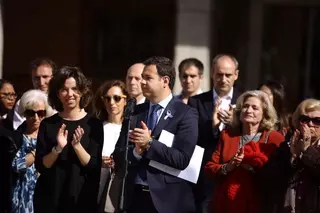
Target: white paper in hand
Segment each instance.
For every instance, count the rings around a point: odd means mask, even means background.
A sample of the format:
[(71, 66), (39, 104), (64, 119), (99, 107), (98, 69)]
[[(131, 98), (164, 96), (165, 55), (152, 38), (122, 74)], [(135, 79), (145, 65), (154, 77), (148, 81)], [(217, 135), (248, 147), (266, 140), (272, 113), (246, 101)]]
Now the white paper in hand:
[[(185, 170), (179, 170), (160, 163), (152, 160), (150, 161), (149, 165), (159, 170), (169, 174), (194, 183), (198, 183), (197, 182), (199, 176), (204, 150), (202, 147), (196, 146), (195, 149), (188, 166)], [(171, 147), (173, 142), (174, 136), (173, 134), (165, 130), (162, 130), (158, 141), (164, 144), (169, 147)]]

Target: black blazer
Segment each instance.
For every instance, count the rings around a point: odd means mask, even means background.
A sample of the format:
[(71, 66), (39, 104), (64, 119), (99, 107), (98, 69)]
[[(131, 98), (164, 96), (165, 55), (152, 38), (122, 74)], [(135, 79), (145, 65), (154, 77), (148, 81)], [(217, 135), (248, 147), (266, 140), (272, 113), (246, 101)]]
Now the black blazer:
[[(152, 167), (148, 166), (150, 160), (154, 160), (161, 163), (180, 170), (185, 169), (188, 165), (196, 145), (198, 134), (198, 115), (196, 110), (173, 98), (168, 104), (152, 134), (153, 141), (148, 151), (142, 157), (140, 161), (135, 158), (133, 154), (133, 150), (134, 146), (131, 145), (128, 158), (129, 162), (128, 177), (126, 185), (126, 208), (130, 207), (132, 197), (135, 184), (135, 179), (138, 173), (139, 167), (143, 165), (147, 168), (147, 179), (152, 198), (154, 205), (158, 212), (163, 213), (178, 213), (195, 212), (195, 207), (194, 198), (192, 192), (191, 184), (184, 180), (167, 174)], [(114, 158), (116, 167), (116, 172), (123, 173), (124, 148), (127, 130), (125, 129), (126, 123), (124, 123), (114, 154)], [(145, 103), (136, 106), (135, 111), (131, 119), (130, 129), (137, 127), (142, 128), (140, 124), (142, 120), (146, 123), (149, 107), (149, 103)], [(166, 130), (175, 135), (172, 147), (168, 147), (160, 142), (158, 140), (162, 130)], [(171, 111), (172, 117), (164, 119), (168, 111)]]
[[(202, 146), (205, 150), (203, 161), (203, 166), (210, 159), (212, 154), (215, 149), (219, 139), (219, 135), (214, 136), (212, 128), (212, 117), (214, 108), (213, 89), (209, 91), (189, 98), (188, 105), (198, 110), (199, 116), (199, 132), (197, 145)], [(233, 92), (233, 96), (230, 104), (236, 104), (236, 99), (240, 96), (240, 92), (234, 88)]]
[(13, 131), (14, 130), (13, 125), (13, 120), (14, 110), (10, 110), (7, 115), (7, 118), (3, 120), (1, 125), (5, 128), (11, 131)]

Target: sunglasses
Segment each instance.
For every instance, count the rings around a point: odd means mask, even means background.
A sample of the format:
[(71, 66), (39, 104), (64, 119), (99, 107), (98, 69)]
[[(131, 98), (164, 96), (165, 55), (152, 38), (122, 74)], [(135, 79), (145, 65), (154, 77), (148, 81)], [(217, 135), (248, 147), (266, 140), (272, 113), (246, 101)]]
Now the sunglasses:
[(308, 117), (309, 116), (302, 115), (299, 120), (301, 121), (299, 122), (306, 124), (310, 123), (311, 120), (313, 124), (313, 125), (320, 126), (320, 117), (316, 117), (312, 118)]
[(40, 110), (36, 111), (28, 109), (24, 112), (25, 117), (35, 117), (36, 113), (39, 118), (44, 118), (46, 115), (46, 110)]
[(111, 101), (112, 98), (116, 103), (119, 103), (120, 102), (122, 98), (126, 98), (126, 96), (124, 95), (118, 96), (120, 95), (115, 95), (111, 96), (104, 96), (100, 97), (104, 100), (105, 100), (110, 103)]

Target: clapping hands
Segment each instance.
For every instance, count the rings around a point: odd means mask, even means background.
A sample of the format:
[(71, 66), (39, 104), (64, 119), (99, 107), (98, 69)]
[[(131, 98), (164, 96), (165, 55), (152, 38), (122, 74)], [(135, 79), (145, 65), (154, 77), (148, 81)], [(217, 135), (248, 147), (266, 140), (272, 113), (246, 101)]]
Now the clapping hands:
[(228, 172), (230, 172), (237, 168), (241, 163), (244, 157), (244, 147), (241, 147), (230, 161), (227, 165), (227, 168), (226, 168)]
[(290, 142), (291, 142), (290, 146), (290, 150), (294, 158), (298, 157), (301, 153), (305, 151), (310, 147), (311, 143), (311, 135), (309, 127), (305, 124), (303, 124), (301, 125), (301, 129), (300, 131), (296, 129), (294, 132), (293, 136), (291, 138)]
[(72, 143), (73, 146), (79, 145), (83, 135), (84, 135), (84, 132), (83, 127), (82, 129), (79, 125), (75, 130), (73, 135), (73, 139), (71, 143)]
[[(68, 135), (68, 131), (65, 124), (62, 124), (59, 130), (58, 129), (57, 137), (56, 137), (58, 145), (57, 149), (60, 150), (61, 150), (67, 145)], [(75, 130), (73, 134), (73, 138), (71, 142), (72, 146), (76, 146), (80, 144), (81, 139), (84, 134), (84, 130), (79, 125)]]
[(221, 107), (222, 100), (220, 99), (215, 103), (214, 108), (212, 122), (212, 127), (214, 128), (218, 128), (221, 123), (226, 124), (224, 125), (229, 125), (232, 123), (233, 117), (233, 108), (231, 104), (229, 106), (229, 110), (221, 109), (220, 105)]

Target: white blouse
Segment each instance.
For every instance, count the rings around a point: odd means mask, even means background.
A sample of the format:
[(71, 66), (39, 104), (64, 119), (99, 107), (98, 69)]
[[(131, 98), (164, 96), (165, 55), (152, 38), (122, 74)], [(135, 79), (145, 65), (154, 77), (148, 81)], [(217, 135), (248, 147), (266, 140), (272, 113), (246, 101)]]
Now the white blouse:
[(114, 152), (116, 144), (120, 135), (121, 127), (123, 125), (119, 124), (117, 124), (105, 122), (103, 123), (104, 133), (104, 141), (102, 153), (102, 156), (106, 156), (108, 157)]

